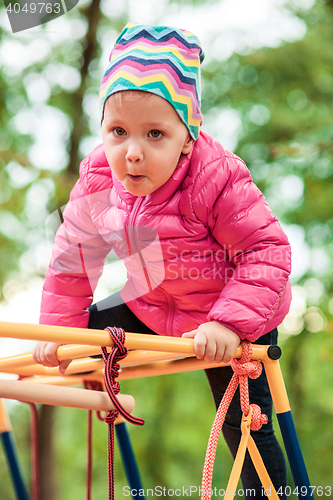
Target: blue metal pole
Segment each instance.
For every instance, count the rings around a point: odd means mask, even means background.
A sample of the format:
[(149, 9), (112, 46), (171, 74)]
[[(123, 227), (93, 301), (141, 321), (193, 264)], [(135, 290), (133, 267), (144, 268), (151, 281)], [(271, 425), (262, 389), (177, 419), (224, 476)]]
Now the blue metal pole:
[(133, 492), (132, 496), (135, 500), (139, 496), (144, 500), (143, 492), (144, 492), (140, 475), (137, 463), (126, 424), (123, 420), (122, 422), (115, 424), (116, 433), (119, 447), (125, 472), (128, 482), (132, 492)]
[[(313, 499), (313, 496), (306, 468), (295, 427), (286, 390), (278, 360), (281, 355), (281, 349), (277, 346), (272, 345), (268, 347), (267, 354), (267, 358), (263, 360), (276, 414), (277, 416), (284, 444), (287, 454), (297, 493), (299, 499), (308, 500)], [(288, 496), (286, 492), (282, 492), (284, 493)]]
[(0, 431), (1, 439), (3, 447), (6, 457), (8, 465), (11, 475), (13, 485), (16, 495), (17, 500), (30, 500), (24, 481), (23, 476), (21, 471), (15, 446), (11, 430), (10, 419), (0, 398)]
[(277, 416), (281, 432), (288, 458), (294, 482), (298, 492), (298, 498), (305, 500), (313, 500), (313, 494), (311, 489), (308, 475), (304, 461), (298, 438), (291, 411), (277, 414)]

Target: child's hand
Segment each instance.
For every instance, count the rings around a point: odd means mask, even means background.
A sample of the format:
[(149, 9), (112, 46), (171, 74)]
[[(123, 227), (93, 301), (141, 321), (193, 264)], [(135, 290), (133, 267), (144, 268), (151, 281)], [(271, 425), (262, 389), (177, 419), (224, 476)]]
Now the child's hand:
[(69, 364), (70, 364), (71, 360), (67, 360), (59, 361), (56, 355), (58, 347), (64, 344), (59, 343), (49, 342), (45, 342), (39, 341), (33, 349), (32, 356), (35, 362), (47, 367), (52, 367), (59, 366), (59, 370), (63, 375)]
[(219, 363), (223, 361), (225, 363), (229, 363), (233, 357), (235, 351), (241, 341), (240, 337), (235, 333), (217, 322), (211, 321), (200, 325), (198, 329), (183, 334), (182, 337), (189, 338), (194, 338), (194, 346), (195, 354), (198, 359), (204, 359), (209, 362), (213, 361)]

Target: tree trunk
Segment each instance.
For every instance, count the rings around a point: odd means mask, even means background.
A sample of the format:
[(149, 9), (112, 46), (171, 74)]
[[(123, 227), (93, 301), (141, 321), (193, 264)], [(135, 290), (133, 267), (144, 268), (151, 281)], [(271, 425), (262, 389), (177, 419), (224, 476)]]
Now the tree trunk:
[(101, 17), (100, 6), (100, 0), (92, 0), (91, 4), (84, 10), (81, 12), (86, 16), (88, 23), (88, 30), (83, 42), (85, 45), (83, 52), (83, 63), (81, 69), (81, 83), (79, 89), (73, 95), (73, 109), (75, 112), (73, 123), (73, 127), (70, 139), (71, 143), (70, 158), (70, 162), (67, 171), (68, 173), (77, 175), (78, 171), (80, 158), (79, 155), (79, 144), (82, 137), (88, 130), (88, 125), (85, 118), (83, 108), (83, 102), (84, 94), (87, 88), (87, 84), (86, 80), (88, 75), (89, 67), (90, 62), (95, 58), (97, 54), (98, 44), (96, 36), (98, 23)]
[(39, 410), (38, 435), (39, 474), (39, 500), (56, 500), (56, 485), (54, 473), (55, 469), (54, 456), (54, 423), (56, 407), (43, 404)]

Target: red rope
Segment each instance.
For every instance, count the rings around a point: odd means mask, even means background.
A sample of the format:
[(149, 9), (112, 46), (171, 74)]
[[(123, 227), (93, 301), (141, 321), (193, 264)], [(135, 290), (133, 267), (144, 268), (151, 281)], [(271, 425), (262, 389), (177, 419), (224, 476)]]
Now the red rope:
[(240, 387), (240, 402), (242, 411), (246, 417), (249, 413), (249, 407), (252, 406), (252, 411), (251, 430), (259, 430), (263, 424), (267, 424), (267, 416), (261, 413), (260, 406), (253, 404), (249, 405), (248, 378), (255, 379), (259, 377), (262, 371), (262, 364), (258, 361), (251, 361), (252, 351), (252, 346), (250, 342), (246, 341), (242, 341), (242, 355), (240, 359), (232, 359), (231, 363), (234, 373), (219, 406), (211, 432), (208, 443), (203, 471), (202, 486), (202, 495), (201, 500), (210, 500), (212, 492), (211, 488), (214, 464), (217, 444), (221, 429), (225, 419), (226, 414), (234, 394), (239, 384)]
[(103, 420), (108, 424), (109, 449), (108, 458), (109, 484), (109, 500), (114, 500), (114, 423), (119, 414), (120, 414), (129, 422), (136, 425), (143, 425), (145, 420), (130, 415), (120, 404), (116, 396), (120, 390), (120, 386), (119, 382), (115, 380), (118, 376), (120, 367), (118, 363), (120, 360), (126, 357), (128, 350), (124, 345), (125, 339), (125, 333), (123, 329), (112, 327), (108, 327), (104, 330), (108, 331), (114, 344), (114, 345), (109, 355), (106, 348), (102, 346), (102, 354), (105, 365), (104, 376), (104, 381), (106, 389), (111, 400), (116, 409), (109, 412)]

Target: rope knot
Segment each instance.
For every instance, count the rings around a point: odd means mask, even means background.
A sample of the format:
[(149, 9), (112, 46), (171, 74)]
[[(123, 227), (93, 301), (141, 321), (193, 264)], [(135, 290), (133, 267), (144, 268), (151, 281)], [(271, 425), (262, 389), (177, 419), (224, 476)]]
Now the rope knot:
[(104, 330), (108, 331), (114, 344), (113, 349), (113, 350), (117, 350), (114, 358), (114, 363), (116, 363), (122, 359), (126, 357), (128, 350), (124, 345), (125, 341), (125, 333), (123, 329), (114, 327), (108, 327)]
[(237, 376), (241, 377), (242, 376), (250, 377), (251, 379), (255, 379), (259, 377), (262, 371), (262, 367), (261, 362), (252, 359), (252, 345), (248, 340), (243, 340), (241, 344), (242, 346), (242, 355), (240, 359), (233, 358), (231, 361), (231, 366)]
[(242, 362), (242, 357), (240, 360), (236, 359), (232, 359), (231, 362), (231, 366), (236, 374), (236, 375), (241, 376), (247, 376), (251, 378), (251, 379), (255, 379), (259, 377), (262, 371), (262, 367), (261, 362), (255, 360), (246, 362)]
[(102, 355), (105, 363), (104, 380), (106, 389), (118, 413), (122, 415), (127, 421), (136, 425), (143, 425), (144, 421), (142, 419), (134, 417), (127, 412), (120, 404), (115, 396), (120, 392), (120, 383), (114, 379), (118, 378), (120, 366), (118, 361), (126, 357), (128, 350), (125, 346), (125, 333), (123, 329), (114, 327), (108, 327), (104, 330), (108, 331), (114, 344), (110, 354), (108, 354), (106, 348), (102, 346)]
[(114, 500), (114, 423), (119, 414), (123, 416), (129, 422), (136, 425), (143, 425), (145, 420), (130, 415), (120, 404), (116, 396), (120, 390), (120, 386), (119, 382), (115, 380), (118, 377), (120, 368), (119, 361), (126, 357), (128, 350), (125, 346), (125, 333), (123, 329), (114, 327), (108, 327), (104, 330), (108, 331), (114, 344), (109, 355), (106, 348), (102, 347), (102, 354), (105, 365), (104, 376), (104, 381), (106, 390), (116, 410), (109, 411), (103, 419), (108, 425), (109, 431), (109, 458), (108, 462), (109, 474), (109, 500)]
[(268, 420), (266, 415), (261, 413), (261, 410), (259, 406), (255, 404), (250, 404), (250, 405), (252, 409), (252, 416), (250, 428), (251, 430), (255, 431), (259, 430), (262, 426), (263, 424), (267, 424)]
[(107, 424), (112, 425), (114, 423), (119, 414), (118, 413), (116, 410), (110, 410), (112, 411), (108, 412), (106, 416), (105, 415), (103, 419)]

